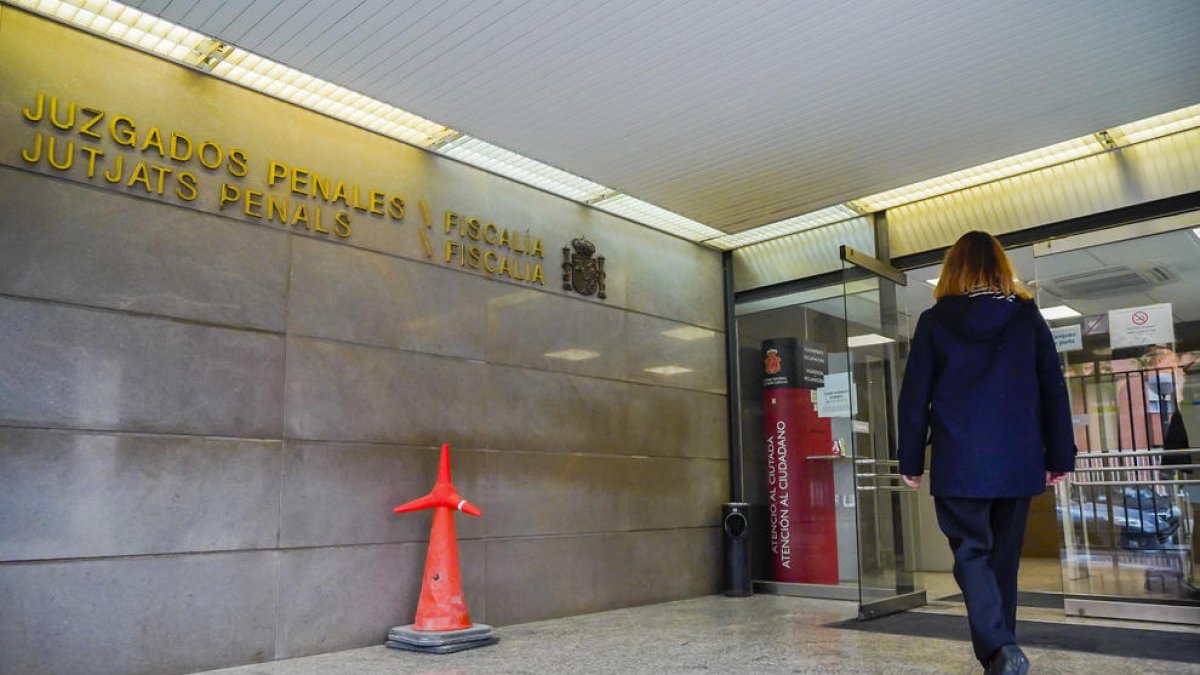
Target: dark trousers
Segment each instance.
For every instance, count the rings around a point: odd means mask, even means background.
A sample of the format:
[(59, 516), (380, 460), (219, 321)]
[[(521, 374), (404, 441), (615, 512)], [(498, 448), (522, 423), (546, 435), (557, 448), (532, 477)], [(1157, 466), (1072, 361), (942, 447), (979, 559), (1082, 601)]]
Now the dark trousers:
[(1005, 644), (1015, 644), (1018, 569), (1030, 498), (981, 499), (946, 497), (934, 497), (939, 527), (948, 538), (954, 557), (954, 576), (964, 595), (975, 656), (986, 666), (993, 653)]

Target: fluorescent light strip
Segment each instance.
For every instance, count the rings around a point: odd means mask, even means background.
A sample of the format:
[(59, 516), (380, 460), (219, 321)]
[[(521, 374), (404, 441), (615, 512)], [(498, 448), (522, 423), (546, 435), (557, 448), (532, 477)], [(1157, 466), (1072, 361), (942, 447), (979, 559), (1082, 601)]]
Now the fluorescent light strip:
[(1115, 127), (1114, 131), (1118, 133), (1129, 144), (1140, 142), (1195, 128), (1200, 126), (1200, 104), (1191, 106)]
[(436, 148), (435, 152), (577, 201), (586, 201), (611, 191), (604, 186), (516, 153), (509, 151), (476, 138), (465, 135)]
[(863, 212), (875, 212), (1013, 176), (1103, 152), (1105, 148), (1093, 135), (1089, 135), (981, 165), (969, 168), (906, 186), (851, 201)]
[(734, 234), (725, 235), (705, 242), (710, 245), (727, 250), (784, 236), (861, 216), (859, 212), (845, 204), (838, 204), (827, 208), (772, 223)]
[(595, 208), (642, 223), (656, 229), (683, 237), (693, 241), (706, 241), (722, 236), (722, 232), (670, 211), (625, 194), (617, 195), (592, 203)]

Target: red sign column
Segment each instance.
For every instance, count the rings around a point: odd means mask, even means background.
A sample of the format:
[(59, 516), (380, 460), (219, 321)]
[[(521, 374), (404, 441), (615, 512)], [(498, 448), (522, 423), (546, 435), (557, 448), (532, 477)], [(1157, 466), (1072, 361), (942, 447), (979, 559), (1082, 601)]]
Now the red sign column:
[(801, 343), (792, 337), (764, 341), (764, 411), (771, 549), (776, 582), (839, 584), (833, 464), (827, 459), (806, 459), (810, 457), (829, 457), (833, 446), (830, 420), (816, 415), (815, 389), (823, 385), (825, 353), (821, 344)]

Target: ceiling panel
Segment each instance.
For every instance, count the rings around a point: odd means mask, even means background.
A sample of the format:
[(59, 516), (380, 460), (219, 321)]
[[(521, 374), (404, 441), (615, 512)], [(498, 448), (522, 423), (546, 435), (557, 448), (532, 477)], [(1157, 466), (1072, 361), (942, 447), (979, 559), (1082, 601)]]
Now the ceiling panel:
[(130, 4), (504, 147), (585, 177), (731, 233), (1196, 103), (1200, 95), (1200, 4), (1191, 0), (1160, 0), (1155, 2), (1023, 0), (995, 3), (924, 0), (871, 2), (682, 0), (422, 0), (408, 3), (379, 0), (204, 0), (200, 2), (133, 0)]

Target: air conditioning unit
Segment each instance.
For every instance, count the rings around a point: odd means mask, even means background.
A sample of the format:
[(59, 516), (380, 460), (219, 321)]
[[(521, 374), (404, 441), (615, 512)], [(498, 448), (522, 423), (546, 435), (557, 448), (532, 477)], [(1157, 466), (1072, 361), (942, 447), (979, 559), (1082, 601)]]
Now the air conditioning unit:
[(1178, 280), (1178, 274), (1165, 265), (1157, 264), (1143, 267), (1116, 266), (1047, 280), (1039, 285), (1062, 299), (1084, 299), (1143, 291)]

